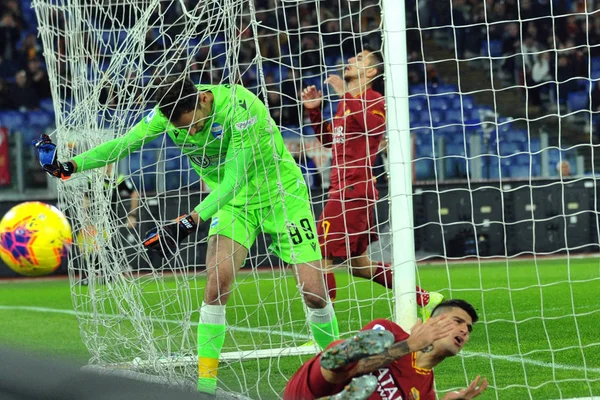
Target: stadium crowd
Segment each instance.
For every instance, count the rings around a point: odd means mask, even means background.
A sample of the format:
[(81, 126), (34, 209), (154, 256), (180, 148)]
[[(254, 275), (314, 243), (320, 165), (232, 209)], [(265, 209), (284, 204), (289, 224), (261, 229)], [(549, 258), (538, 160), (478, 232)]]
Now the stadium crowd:
[[(439, 76), (434, 63), (422, 63), (422, 38), (430, 36), (431, 32), (446, 30), (459, 58), (467, 59), (489, 54), (501, 58), (500, 76), (509, 83), (527, 86), (531, 105), (545, 111), (558, 100), (553, 98), (555, 81), (559, 86), (559, 101), (563, 103), (579, 101), (579, 107), (600, 110), (600, 87), (588, 79), (600, 76), (600, 50), (594, 45), (600, 38), (600, 16), (592, 15), (586, 20), (581, 0), (454, 0), (450, 2), (421, 0), (407, 3), (407, 11), (410, 84), (442, 84), (445, 77)], [(380, 25), (381, 21), (378, 1), (321, 0), (317, 3), (277, 2), (277, 9), (274, 0), (257, 0), (258, 40), (254, 40), (251, 29), (240, 29), (241, 43), (238, 56), (239, 70), (244, 72), (239, 79), (247, 88), (257, 90), (258, 72), (253, 62), (257, 43), (265, 60), (263, 64), (268, 104), (274, 119), (288, 133), (289, 143), (313, 186), (321, 185), (321, 176), (316, 172), (327, 160), (316, 144), (306, 141), (307, 145), (299, 146), (293, 139), (298, 133), (311, 134), (308, 119), (298, 101), (302, 88), (312, 84), (321, 88), (328, 73), (339, 72), (339, 66), (365, 44), (376, 49), (381, 47)], [(50, 95), (50, 85), (37, 32), (36, 17), (29, 0), (0, 0), (0, 110), (36, 111)], [(161, 26), (147, 33), (145, 58), (149, 66), (170, 47), (169, 38), (174, 38), (183, 27), (179, 20), (182, 14), (180, 2), (162, 2), (155, 15)], [(224, 51), (224, 43), (215, 42), (212, 46), (202, 45), (189, 63), (181, 62), (173, 70), (188, 68), (194, 80), (207, 83), (220, 83), (225, 73), (223, 56), (217, 54)], [(100, 100), (108, 106), (114, 105), (123, 89), (106, 87)], [(126, 5), (120, 5), (117, 11), (122, 30), (135, 20)], [(335, 100), (324, 107), (324, 115), (333, 115)], [(239, 20), (248, 27), (249, 19), (247, 15)], [(156, 75), (157, 70), (149, 68), (146, 73)], [(378, 164), (381, 169), (382, 160), (379, 156)], [(382, 169), (377, 174), (386, 177)], [(419, 26), (424, 30), (411, 29)]]

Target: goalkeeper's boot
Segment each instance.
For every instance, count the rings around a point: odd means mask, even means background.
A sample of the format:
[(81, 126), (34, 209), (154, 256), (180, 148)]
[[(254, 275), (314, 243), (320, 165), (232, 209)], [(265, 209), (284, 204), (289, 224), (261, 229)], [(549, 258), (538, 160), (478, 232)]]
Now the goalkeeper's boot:
[(368, 399), (377, 387), (378, 381), (376, 377), (372, 375), (363, 375), (352, 379), (342, 392), (331, 396), (324, 397), (318, 400), (363, 400)]
[(423, 322), (430, 318), (433, 311), (438, 305), (444, 301), (444, 297), (441, 293), (435, 292), (429, 292), (429, 300), (426, 305), (422, 307), (421, 311), (422, 317)]
[(321, 354), (320, 363), (323, 368), (330, 370), (340, 368), (366, 357), (378, 354), (390, 347), (394, 342), (394, 336), (391, 332), (384, 330), (368, 330), (359, 332), (353, 337), (342, 342), (326, 350)]

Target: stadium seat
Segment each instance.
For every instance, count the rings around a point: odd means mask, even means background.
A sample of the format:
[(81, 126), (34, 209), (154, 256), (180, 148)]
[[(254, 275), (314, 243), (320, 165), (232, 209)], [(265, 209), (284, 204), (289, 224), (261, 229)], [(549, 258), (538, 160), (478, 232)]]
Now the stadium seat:
[(509, 167), (509, 176), (512, 178), (529, 178), (530, 176), (530, 170), (529, 166), (519, 165), (512, 165), (510, 166)]
[(175, 190), (179, 189), (183, 186), (187, 185), (187, 181), (188, 175), (185, 171), (179, 170), (167, 171), (165, 174), (165, 190)]
[(414, 161), (414, 165), (416, 178), (418, 180), (428, 180), (434, 178), (434, 161), (431, 159), (422, 159)]
[(40, 108), (45, 111), (48, 112), (54, 113), (54, 109), (53, 100), (52, 98), (45, 98), (40, 100)]
[(579, 91), (577, 92), (573, 92), (568, 94), (567, 102), (568, 108), (570, 112), (589, 109), (589, 94), (584, 91)]
[(430, 113), (431, 121), (432, 125), (435, 126), (441, 126), (445, 124), (444, 112), (440, 110), (436, 110), (432, 109)]
[(471, 109), (475, 107), (475, 104), (472, 96), (470, 95), (464, 95), (460, 96), (456, 96), (453, 100), (452, 103), (452, 108), (457, 110), (464, 109)]
[(463, 123), (464, 119), (463, 117), (463, 113), (458, 109), (448, 109), (450, 110), (446, 110), (445, 114), (446, 120), (450, 123)]
[(46, 128), (54, 124), (54, 117), (53, 113), (41, 110), (34, 111), (29, 111), (27, 114), (27, 121), (29, 126)]
[(14, 130), (18, 130), (23, 127), (25, 121), (25, 117), (23, 113), (16, 111), (0, 111), (0, 125), (6, 128), (10, 131)]
[(433, 157), (433, 148), (431, 142), (427, 143), (428, 142), (424, 142), (416, 145), (415, 152), (415, 158), (432, 157)]
[(411, 95), (426, 94), (426, 88), (424, 84), (414, 84), (409, 86), (409, 94)]
[(519, 142), (502, 141), (501, 140), (499, 144), (500, 150), (500, 155), (504, 156), (511, 155), (512, 155), (519, 152), (523, 150)]
[(446, 94), (450, 94), (454, 93), (455, 94), (459, 94), (458, 86), (454, 84), (444, 84), (442, 85), (438, 85), (436, 89), (436, 93), (439, 94), (445, 93)]
[(412, 111), (420, 111), (424, 109), (425, 109), (426, 105), (425, 104), (425, 97), (423, 96), (411, 96), (409, 99), (409, 110)]
[(502, 57), (502, 40), (491, 40), (489, 41), (483, 41), (481, 47), (481, 55), (488, 57)]
[(526, 130), (518, 130), (514, 129), (509, 131), (502, 134), (501, 137), (506, 140), (513, 142), (526, 142), (528, 138), (528, 134)]
[(449, 108), (448, 104), (444, 98), (436, 96), (429, 96), (429, 107), (433, 110), (446, 110)]
[(452, 156), (444, 159), (445, 176), (447, 179), (464, 178), (467, 176), (467, 163), (465, 157), (452, 157)]

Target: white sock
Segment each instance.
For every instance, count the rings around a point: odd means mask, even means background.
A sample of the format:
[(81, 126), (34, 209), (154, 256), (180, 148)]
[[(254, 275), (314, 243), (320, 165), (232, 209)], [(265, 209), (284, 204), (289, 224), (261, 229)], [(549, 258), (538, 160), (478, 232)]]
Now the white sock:
[(199, 322), (202, 324), (226, 325), (226, 311), (225, 313), (226, 305), (208, 305), (203, 302), (200, 311), (200, 317)]
[(333, 306), (330, 300), (328, 300), (326, 305), (324, 308), (318, 309), (312, 308), (308, 308), (308, 321), (315, 323), (327, 323), (332, 321), (334, 317), (334, 311)]

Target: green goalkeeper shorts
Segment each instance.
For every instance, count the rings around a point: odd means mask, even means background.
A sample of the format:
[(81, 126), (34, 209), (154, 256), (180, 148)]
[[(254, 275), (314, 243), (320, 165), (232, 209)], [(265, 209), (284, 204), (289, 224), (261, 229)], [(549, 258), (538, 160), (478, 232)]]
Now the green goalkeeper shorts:
[(321, 260), (321, 253), (318, 241), (315, 222), (309, 200), (307, 189), (305, 185), (294, 185), (293, 192), (286, 192), (282, 200), (261, 208), (248, 210), (241, 206), (226, 205), (219, 210), (212, 219), (208, 236), (223, 235), (250, 249), (261, 231), (270, 235), (272, 240), (269, 250), (285, 262), (291, 264), (298, 264)]

